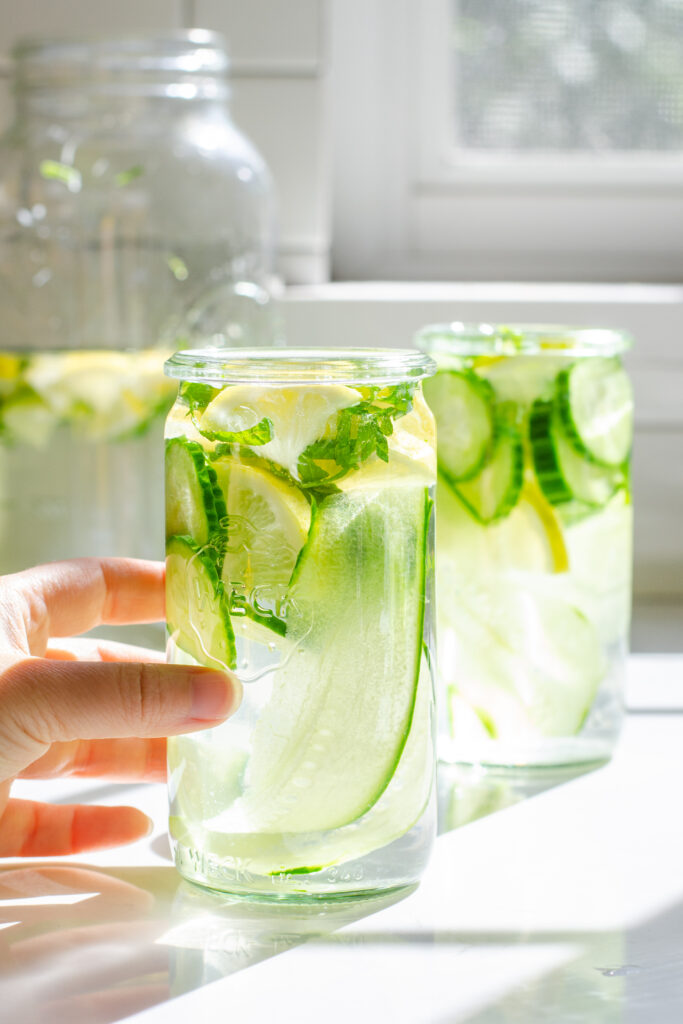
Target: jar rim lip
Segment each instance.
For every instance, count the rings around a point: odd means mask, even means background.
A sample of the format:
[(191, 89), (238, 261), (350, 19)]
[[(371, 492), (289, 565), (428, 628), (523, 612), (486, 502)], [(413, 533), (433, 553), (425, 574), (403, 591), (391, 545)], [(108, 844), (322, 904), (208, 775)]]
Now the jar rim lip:
[(305, 385), (314, 383), (361, 384), (393, 384), (408, 380), (418, 381), (435, 373), (437, 366), (432, 358), (416, 349), (398, 348), (282, 348), (210, 348), (178, 351), (164, 363), (164, 374), (177, 380), (201, 383), (236, 384), (263, 384), (281, 386)]
[(415, 343), (420, 350), (434, 356), (452, 355), (459, 356), (490, 354), (510, 356), (539, 354), (553, 356), (574, 356), (578, 357), (618, 355), (627, 351), (633, 346), (633, 337), (627, 332), (619, 329), (556, 324), (505, 322), (453, 322), (428, 325), (419, 330), (415, 337)]
[(229, 69), (228, 43), (224, 35), (214, 30), (193, 28), (163, 31), (137, 32), (106, 35), (102, 34), (64, 36), (31, 34), (20, 37), (12, 50), (11, 55), (21, 76), (28, 76), (39, 73), (49, 78), (69, 70), (87, 73), (116, 72), (133, 67), (137, 70), (164, 72), (188, 72), (219, 76), (226, 75)]

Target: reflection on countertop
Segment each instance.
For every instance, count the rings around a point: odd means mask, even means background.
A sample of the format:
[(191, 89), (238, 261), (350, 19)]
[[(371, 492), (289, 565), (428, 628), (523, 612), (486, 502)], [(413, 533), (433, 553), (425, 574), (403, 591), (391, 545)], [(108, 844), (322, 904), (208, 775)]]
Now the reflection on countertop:
[(182, 880), (173, 867), (106, 868), (66, 865), (54, 861), (0, 870), (0, 1021), (27, 1024), (93, 1022), (107, 1024), (234, 973), (309, 940), (318, 938), (406, 897), (411, 889), (372, 898), (294, 905), (251, 902), (200, 889)]
[(464, 765), (439, 763), (437, 785), (438, 801), (438, 834), (443, 834), (563, 784), (599, 768), (600, 764), (585, 764), (527, 769), (491, 768), (473, 765)]

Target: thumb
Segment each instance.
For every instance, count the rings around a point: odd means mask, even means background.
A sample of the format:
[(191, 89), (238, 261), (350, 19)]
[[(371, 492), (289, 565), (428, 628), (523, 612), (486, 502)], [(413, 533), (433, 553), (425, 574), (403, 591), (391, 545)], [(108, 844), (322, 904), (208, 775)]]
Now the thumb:
[(241, 684), (235, 675), (206, 668), (152, 663), (54, 661), (40, 658), (28, 658), (8, 668), (0, 679), (0, 778), (15, 775), (41, 756), (52, 742), (79, 739), (113, 738), (131, 736), (165, 736), (214, 726), (235, 711), (241, 699)]

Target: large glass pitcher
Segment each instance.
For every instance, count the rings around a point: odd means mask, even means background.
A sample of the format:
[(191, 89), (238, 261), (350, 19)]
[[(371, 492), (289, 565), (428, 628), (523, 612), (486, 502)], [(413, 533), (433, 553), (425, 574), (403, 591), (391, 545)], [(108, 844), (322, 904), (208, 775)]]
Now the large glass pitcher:
[(231, 121), (228, 104), (228, 59), (222, 38), (213, 33), (196, 30), (159, 37), (90, 41), (25, 41), (15, 51), (16, 120), (0, 144), (0, 572), (13, 571), (36, 562), (80, 555), (162, 556), (163, 486), (160, 474), (163, 417), (173, 398), (161, 367), (169, 351), (199, 344), (256, 345), (274, 340), (267, 286), (272, 223), (270, 181), (263, 159)]

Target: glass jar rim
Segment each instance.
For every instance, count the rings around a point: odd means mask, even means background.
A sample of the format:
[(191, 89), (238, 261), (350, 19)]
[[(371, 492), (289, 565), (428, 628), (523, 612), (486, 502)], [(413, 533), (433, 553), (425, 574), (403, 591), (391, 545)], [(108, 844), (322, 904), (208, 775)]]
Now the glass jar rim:
[(415, 343), (420, 350), (433, 356), (446, 355), (460, 356), (495, 355), (511, 356), (540, 354), (544, 355), (581, 357), (618, 355), (628, 351), (633, 346), (633, 339), (626, 331), (610, 328), (597, 328), (559, 324), (463, 322), (454, 321), (450, 323), (427, 325), (415, 334)]
[(51, 37), (38, 35), (21, 37), (11, 52), (17, 69), (17, 78), (20, 85), (40, 85), (74, 75), (95, 78), (125, 73), (173, 75), (185, 74), (223, 78), (227, 76), (229, 69), (227, 41), (221, 33), (204, 28), (162, 32), (125, 34), (118, 36)]
[(435, 373), (437, 366), (430, 356), (415, 349), (363, 348), (275, 348), (241, 349), (216, 348), (179, 351), (164, 363), (164, 371), (167, 376), (178, 380), (201, 383), (234, 384), (264, 384), (282, 386), (303, 385), (313, 383), (334, 383), (350, 385), (375, 384), (395, 384), (407, 380), (418, 381)]

